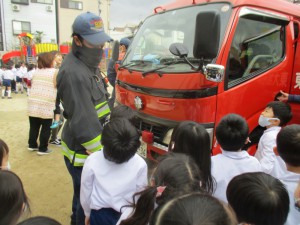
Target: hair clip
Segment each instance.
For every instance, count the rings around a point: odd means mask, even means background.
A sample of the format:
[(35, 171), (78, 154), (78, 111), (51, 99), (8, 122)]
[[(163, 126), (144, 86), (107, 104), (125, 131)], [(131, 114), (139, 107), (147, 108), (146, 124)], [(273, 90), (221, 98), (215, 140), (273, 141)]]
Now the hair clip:
[(167, 186), (159, 186), (155, 189), (157, 189), (156, 197), (160, 197), (164, 191), (166, 187)]

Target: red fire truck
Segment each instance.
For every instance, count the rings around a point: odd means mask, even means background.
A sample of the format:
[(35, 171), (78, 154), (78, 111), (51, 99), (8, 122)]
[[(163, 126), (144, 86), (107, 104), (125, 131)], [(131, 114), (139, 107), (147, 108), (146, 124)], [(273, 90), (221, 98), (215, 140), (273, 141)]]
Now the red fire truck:
[[(261, 112), (280, 90), (293, 94), (300, 94), (300, 47), (299, 38), (300, 6), (283, 0), (179, 0), (168, 5), (155, 8), (153, 15), (146, 18), (136, 34), (122, 64), (119, 68), (116, 85), (116, 104), (124, 104), (136, 109), (141, 122), (137, 125), (143, 132), (143, 142), (138, 152), (145, 157), (154, 158), (158, 154), (165, 154), (174, 127), (182, 120), (192, 120), (204, 125), (211, 137), (213, 149), (215, 153), (217, 148), (214, 144), (214, 131), (219, 120), (228, 113), (236, 113), (242, 115), (247, 121), (252, 132), (258, 125), (258, 118)], [(294, 116), (293, 123), (300, 117), (300, 106), (296, 104), (291, 104)]]

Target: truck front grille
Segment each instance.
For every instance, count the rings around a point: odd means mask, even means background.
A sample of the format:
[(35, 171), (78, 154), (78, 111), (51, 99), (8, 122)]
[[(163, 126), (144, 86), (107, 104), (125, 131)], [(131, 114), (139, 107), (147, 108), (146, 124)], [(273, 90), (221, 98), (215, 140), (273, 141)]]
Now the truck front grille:
[(141, 131), (147, 130), (148, 131), (152, 132), (154, 135), (154, 141), (160, 143), (162, 143), (165, 135), (169, 128), (161, 126), (156, 126), (145, 122), (140, 120), (140, 121), (137, 122), (135, 126)]

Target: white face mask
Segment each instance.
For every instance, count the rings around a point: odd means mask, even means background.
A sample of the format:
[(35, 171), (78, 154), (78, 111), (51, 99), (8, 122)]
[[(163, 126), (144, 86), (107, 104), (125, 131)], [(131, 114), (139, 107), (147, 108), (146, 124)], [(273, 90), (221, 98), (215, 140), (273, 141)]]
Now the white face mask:
[(280, 120), (277, 118), (269, 118), (262, 115), (260, 115), (258, 123), (260, 126), (265, 127), (271, 125), (271, 122), (269, 121), (270, 119), (275, 120)]

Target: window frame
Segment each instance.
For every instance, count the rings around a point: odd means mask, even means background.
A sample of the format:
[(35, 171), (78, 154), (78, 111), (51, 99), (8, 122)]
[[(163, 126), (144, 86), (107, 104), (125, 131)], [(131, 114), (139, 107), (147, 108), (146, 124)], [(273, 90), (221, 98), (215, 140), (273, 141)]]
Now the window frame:
[[(48, 5), (53, 5), (53, 0), (31, 0), (31, 3), (45, 4)], [(51, 3), (47, 3), (44, 1), (51, 1)]]
[[(11, 3), (14, 4), (27, 5), (29, 5), (29, 0), (11, 0)], [(22, 1), (27, 1), (25, 2), (20, 2)]]
[[(29, 33), (31, 33), (31, 22), (29, 21), (12, 20), (12, 32), (14, 36), (16, 36), (24, 32)], [(14, 24), (14, 22), (20, 22), (21, 24), (21, 29), (22, 27), (22, 23), (28, 23), (30, 28), (30, 30), (23, 30), (22, 28), (20, 33), (15, 33)]]
[(224, 90), (227, 90), (235, 87), (241, 84), (270, 70), (275, 67), (283, 61), (286, 55), (286, 26), (289, 22), (288, 18), (280, 15), (268, 13), (264, 11), (256, 10), (258, 9), (243, 8), (240, 12), (233, 38), (231, 43), (230, 44), (230, 50), (233, 43), (234, 43), (234, 39), (236, 35), (237, 28), (241, 18), (249, 19), (250, 20), (263, 22), (277, 25), (281, 25), (283, 29), (282, 33), (283, 37), (282, 44), (282, 53), (281, 57), (278, 61), (273, 63), (265, 68), (262, 68), (255, 71), (251, 73), (250, 72), (248, 76), (238, 78), (234, 80), (230, 81), (229, 80), (229, 67), (230, 53), (229, 51), (225, 74)]
[[(83, 1), (79, 1), (67, 0), (61, 0), (60, 3), (60, 7), (63, 8), (67, 9), (80, 10), (82, 11), (83, 9)], [(70, 7), (70, 4), (73, 3), (75, 4), (75, 7)], [(81, 8), (77, 7), (77, 6), (81, 4)]]

